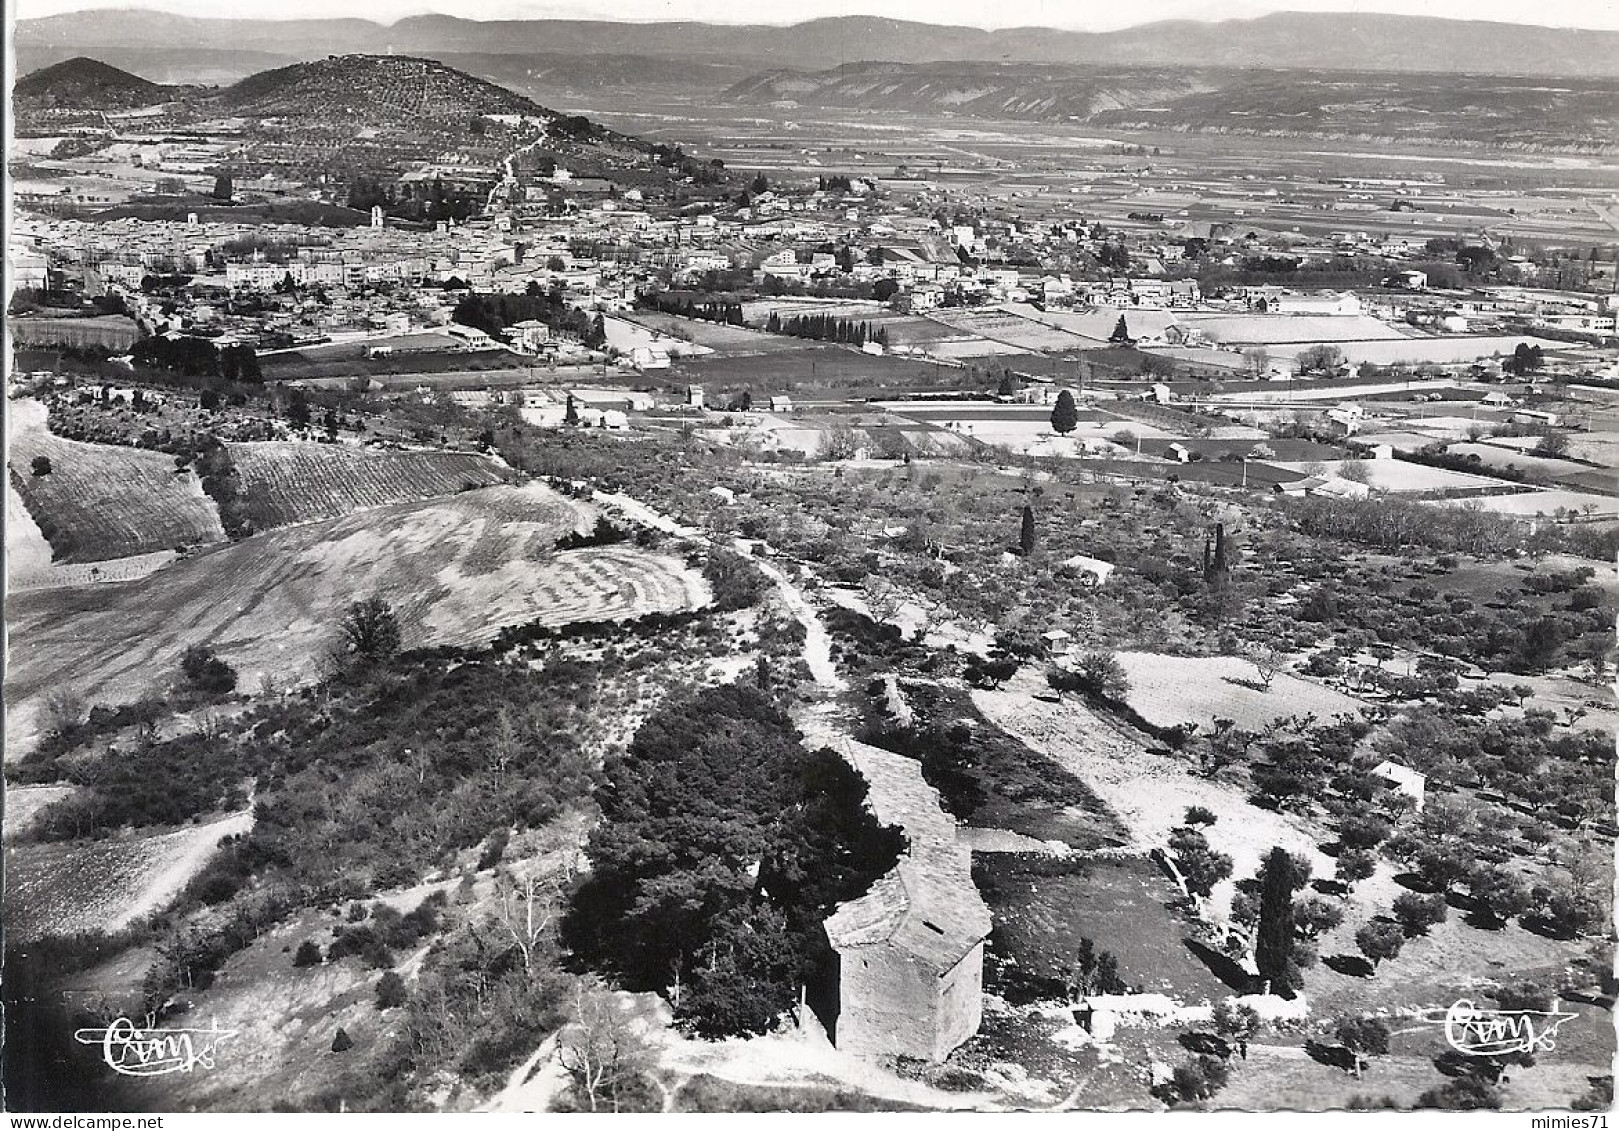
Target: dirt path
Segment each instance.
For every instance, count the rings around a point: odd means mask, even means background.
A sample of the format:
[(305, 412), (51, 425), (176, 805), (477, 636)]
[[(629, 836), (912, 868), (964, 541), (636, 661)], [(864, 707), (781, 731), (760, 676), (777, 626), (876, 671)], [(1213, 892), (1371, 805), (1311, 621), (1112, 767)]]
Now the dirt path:
[(107, 931), (114, 931), (170, 903), (186, 884), (203, 866), (225, 837), (245, 834), (253, 828), (254, 820), (251, 804), (247, 809), (209, 824), (197, 826), (174, 839), (173, 852), (165, 866), (151, 878), (139, 895), (132, 899), (106, 927)]

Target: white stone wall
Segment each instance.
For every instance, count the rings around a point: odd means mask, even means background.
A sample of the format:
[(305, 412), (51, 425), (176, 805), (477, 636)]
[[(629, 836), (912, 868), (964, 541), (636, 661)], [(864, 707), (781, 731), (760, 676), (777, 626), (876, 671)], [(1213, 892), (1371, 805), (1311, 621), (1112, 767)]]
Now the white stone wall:
[(938, 1062), (977, 1032), (982, 1018), (983, 943), (979, 943), (950, 971), (941, 977), (888, 943), (852, 949), (840, 956), (840, 1010), (835, 1029), (835, 1047), (858, 1056), (877, 1058), (903, 1055)]

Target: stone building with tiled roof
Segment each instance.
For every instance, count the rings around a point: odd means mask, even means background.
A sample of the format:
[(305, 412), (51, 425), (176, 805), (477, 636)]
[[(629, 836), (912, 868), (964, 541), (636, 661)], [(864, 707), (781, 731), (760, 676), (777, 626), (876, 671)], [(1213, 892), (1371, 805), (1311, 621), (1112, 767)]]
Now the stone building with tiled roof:
[(939, 1062), (977, 1031), (981, 1018), (983, 945), (992, 925), (991, 915), (972, 882), (970, 849), (956, 839), (956, 822), (941, 808), (937, 792), (923, 780), (919, 761), (863, 744), (843, 741), (837, 748), (869, 783), (868, 803), (881, 823), (902, 827), (909, 845), (897, 864), (861, 897), (841, 904), (824, 924), (838, 962), (836, 1003), (821, 1011), (836, 1047), (863, 1056), (905, 1055)]

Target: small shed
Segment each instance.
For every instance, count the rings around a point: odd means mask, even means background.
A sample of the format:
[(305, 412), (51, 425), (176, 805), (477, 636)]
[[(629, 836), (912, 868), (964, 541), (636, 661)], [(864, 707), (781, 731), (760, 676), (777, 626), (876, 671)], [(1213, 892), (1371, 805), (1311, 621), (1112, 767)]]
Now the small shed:
[(1398, 791), (1414, 799), (1418, 812), (1424, 807), (1426, 776), (1420, 772), (1390, 760), (1385, 760), (1373, 768), (1373, 774), (1391, 782)]

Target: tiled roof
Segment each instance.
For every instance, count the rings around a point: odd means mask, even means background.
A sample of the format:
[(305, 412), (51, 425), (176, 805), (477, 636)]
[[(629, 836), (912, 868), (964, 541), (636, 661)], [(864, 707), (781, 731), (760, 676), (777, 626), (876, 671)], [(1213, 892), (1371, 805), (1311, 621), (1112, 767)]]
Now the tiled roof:
[(993, 920), (972, 882), (970, 849), (957, 841), (955, 821), (941, 809), (937, 792), (923, 780), (919, 761), (865, 744), (843, 741), (835, 745), (869, 783), (868, 804), (882, 823), (903, 828), (909, 848), (892, 870), (879, 879), (865, 895), (840, 905), (824, 925), (831, 943), (837, 951), (888, 942), (920, 958), (940, 974), (950, 969), (989, 933)]

